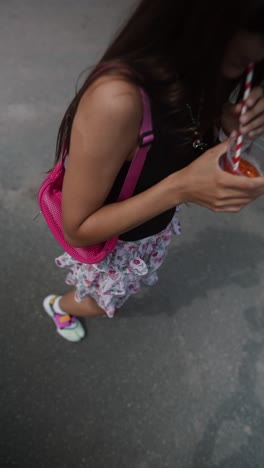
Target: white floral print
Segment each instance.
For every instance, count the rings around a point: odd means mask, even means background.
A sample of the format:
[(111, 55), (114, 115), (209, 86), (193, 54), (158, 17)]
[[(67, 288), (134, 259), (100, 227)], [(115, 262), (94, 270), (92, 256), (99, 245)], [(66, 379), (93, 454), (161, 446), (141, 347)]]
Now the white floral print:
[(66, 284), (75, 286), (76, 290), (75, 295), (76, 302), (81, 302), (85, 297), (89, 296), (95, 299), (98, 305), (103, 309), (111, 319), (114, 315), (116, 310), (123, 306), (129, 297), (140, 290), (142, 283), (146, 285), (151, 286), (157, 283), (158, 279), (157, 271), (167, 254), (173, 232), (179, 236), (181, 229), (177, 214), (179, 210), (177, 206), (176, 212), (171, 222), (167, 228), (159, 234), (137, 241), (130, 242), (119, 240), (114, 250), (102, 261), (98, 264), (83, 264), (74, 259), (67, 252), (55, 259), (55, 264), (61, 268), (69, 269), (66, 279)]

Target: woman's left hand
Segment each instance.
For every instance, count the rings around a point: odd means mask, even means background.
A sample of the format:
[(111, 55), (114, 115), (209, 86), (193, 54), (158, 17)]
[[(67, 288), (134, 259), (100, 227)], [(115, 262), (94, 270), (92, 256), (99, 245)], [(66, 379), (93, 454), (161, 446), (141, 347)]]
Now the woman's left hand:
[(222, 127), (226, 134), (230, 134), (234, 130), (239, 130), (248, 138), (252, 140), (264, 135), (264, 92), (261, 86), (253, 88), (246, 102), (248, 110), (243, 116), (240, 115), (243, 107), (242, 103), (233, 105), (229, 103), (224, 106), (222, 117)]

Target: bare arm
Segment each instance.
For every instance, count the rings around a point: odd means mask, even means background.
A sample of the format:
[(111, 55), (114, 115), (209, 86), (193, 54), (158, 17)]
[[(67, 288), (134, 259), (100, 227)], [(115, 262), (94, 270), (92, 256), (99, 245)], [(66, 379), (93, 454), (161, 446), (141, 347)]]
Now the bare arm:
[(102, 77), (86, 94), (80, 105), (74, 121), (71, 138), (70, 153), (63, 188), (63, 214), (64, 234), (69, 243), (76, 246), (82, 246), (100, 242), (130, 230), (174, 206), (181, 201), (172, 197), (170, 178), (166, 179), (145, 192), (125, 201), (106, 206), (102, 206), (112, 187), (118, 173), (131, 150), (137, 146), (139, 132), (143, 109), (138, 89), (126, 82), (108, 77)]
[[(83, 222), (74, 238), (69, 239), (74, 246), (79, 247), (100, 242), (122, 234), (140, 225), (167, 210), (176, 206), (177, 201), (174, 196), (175, 188), (173, 183), (168, 178), (146, 191), (127, 200), (102, 207)], [(181, 202), (179, 189), (178, 203)]]
[(64, 234), (67, 241), (74, 246), (79, 247), (100, 242), (130, 230), (184, 201), (190, 201), (216, 211), (236, 212), (259, 196), (264, 194), (264, 178), (251, 179), (226, 174), (219, 166), (219, 157), (227, 151), (227, 141), (208, 151), (192, 164), (166, 178), (146, 191), (125, 201), (105, 206), (103, 204), (112, 187), (116, 177), (125, 160), (137, 144), (142, 114), (141, 98), (138, 90), (131, 84), (103, 76), (84, 96), (75, 118), (72, 133), (69, 160), (63, 186), (63, 214)]

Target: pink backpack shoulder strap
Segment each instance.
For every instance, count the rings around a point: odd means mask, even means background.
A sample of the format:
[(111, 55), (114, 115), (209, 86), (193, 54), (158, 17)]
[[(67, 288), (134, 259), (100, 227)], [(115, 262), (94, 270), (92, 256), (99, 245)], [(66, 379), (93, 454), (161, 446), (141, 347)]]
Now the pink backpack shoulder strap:
[(135, 155), (132, 161), (126, 178), (119, 196), (117, 201), (121, 201), (131, 197), (133, 194), (143, 168), (146, 158), (151, 146), (151, 144), (154, 139), (153, 127), (152, 118), (149, 99), (147, 95), (144, 90), (140, 87), (140, 91), (143, 103), (144, 109), (142, 122), (140, 130), (138, 147)]
[[(150, 103), (149, 99), (145, 91), (141, 87), (139, 88), (143, 104), (143, 114), (142, 121), (140, 129), (138, 147), (131, 163), (129, 170), (117, 201), (121, 201), (131, 197), (134, 192), (141, 173), (148, 153), (154, 138), (152, 118)], [(91, 74), (91, 78), (100, 74), (104, 70), (111, 68), (111, 64), (100, 67), (95, 73)], [(66, 147), (67, 146), (63, 145), (62, 154), (62, 163), (64, 163), (67, 153)]]

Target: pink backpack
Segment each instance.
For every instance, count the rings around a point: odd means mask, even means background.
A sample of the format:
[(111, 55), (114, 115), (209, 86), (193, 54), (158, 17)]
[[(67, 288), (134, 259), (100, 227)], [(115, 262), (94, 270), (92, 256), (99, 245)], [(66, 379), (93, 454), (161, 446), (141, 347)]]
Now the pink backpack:
[[(67, 253), (79, 262), (90, 264), (101, 262), (109, 253), (113, 251), (118, 241), (118, 237), (113, 238), (101, 243), (85, 247), (76, 248), (70, 245), (64, 238), (62, 224), (62, 189), (65, 170), (65, 160), (67, 156), (67, 151), (64, 146), (62, 153), (62, 159), (48, 175), (43, 182), (38, 193), (38, 200), (41, 211), (51, 231), (58, 242)], [(142, 123), (140, 130), (138, 149), (131, 163), (129, 170), (118, 199), (120, 201), (130, 198), (133, 194), (143, 167), (152, 142), (154, 138), (151, 113), (149, 100), (144, 90), (140, 88), (141, 97), (143, 101), (144, 111)], [(102, 67), (99, 72), (104, 69), (109, 67)]]

